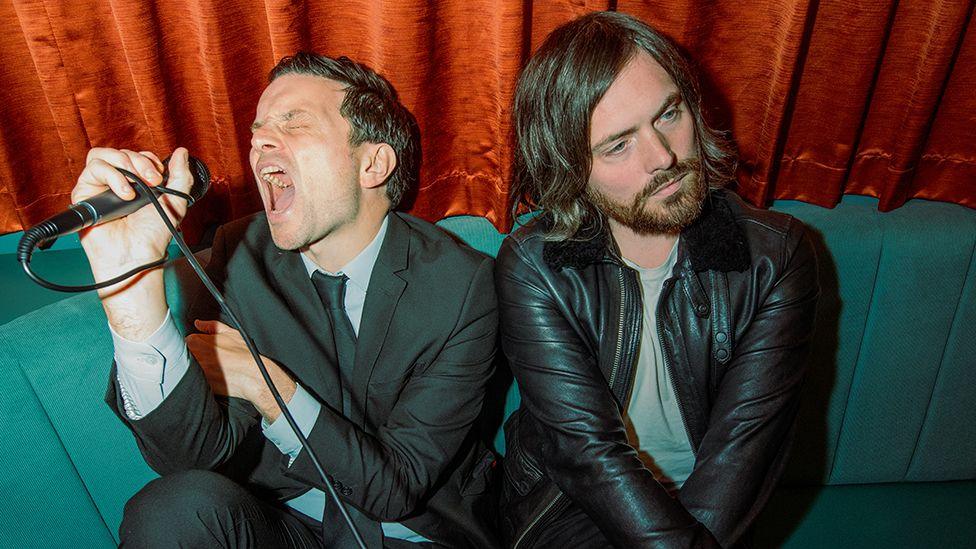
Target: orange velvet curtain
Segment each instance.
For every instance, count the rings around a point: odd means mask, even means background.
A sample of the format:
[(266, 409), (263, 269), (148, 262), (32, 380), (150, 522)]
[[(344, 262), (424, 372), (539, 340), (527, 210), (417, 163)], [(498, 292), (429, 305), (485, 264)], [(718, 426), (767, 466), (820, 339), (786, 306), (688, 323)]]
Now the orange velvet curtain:
[(268, 71), (279, 58), (301, 49), (348, 56), (372, 66), (391, 80), (421, 125), (424, 155), (421, 188), (410, 211), (431, 220), (454, 214), (484, 215), (503, 230), (510, 225), (508, 198), (511, 147), (509, 108), (517, 72), (549, 31), (573, 17), (592, 10), (613, 9), (633, 14), (671, 35), (696, 61), (704, 84), (708, 116), (717, 127), (731, 129), (742, 152), (738, 192), (757, 205), (788, 197), (832, 207), (845, 192), (879, 197), (881, 210), (891, 210), (913, 196), (976, 206), (976, 31), (972, 22), (973, 1), (857, 0), (654, 1), (526, 0), (13, 0), (0, 7), (0, 233), (22, 229), (65, 207), (89, 147), (110, 146), (152, 150), (162, 155), (181, 144), (206, 161), (219, 181), (186, 223), (192, 234), (206, 223), (226, 220), (258, 209), (261, 205), (247, 167), (248, 128)]

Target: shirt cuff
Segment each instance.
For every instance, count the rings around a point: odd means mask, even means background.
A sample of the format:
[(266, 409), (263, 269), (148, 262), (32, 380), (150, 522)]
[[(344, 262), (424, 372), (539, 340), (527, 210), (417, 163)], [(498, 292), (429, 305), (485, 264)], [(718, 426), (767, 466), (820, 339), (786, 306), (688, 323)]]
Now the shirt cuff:
[(130, 419), (140, 419), (154, 410), (173, 391), (188, 369), (190, 360), (185, 342), (168, 310), (162, 324), (144, 341), (138, 342), (125, 339), (110, 328), (114, 346), (117, 374), (124, 410)]
[[(289, 466), (297, 457), (302, 449), (300, 441), (288, 424), (287, 420), (282, 413), (274, 422), (269, 425), (266, 420), (262, 419), (263, 434), (284, 454), (289, 456)], [(307, 438), (316, 421), (322, 406), (299, 384), (296, 389), (287, 407), (297, 423), (302, 434)]]

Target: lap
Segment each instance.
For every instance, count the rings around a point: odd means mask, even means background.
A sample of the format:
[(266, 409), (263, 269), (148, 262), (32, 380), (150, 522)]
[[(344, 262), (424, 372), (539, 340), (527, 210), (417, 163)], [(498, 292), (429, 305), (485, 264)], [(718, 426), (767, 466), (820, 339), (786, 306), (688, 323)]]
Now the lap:
[(535, 537), (534, 548), (575, 549), (594, 549), (612, 547), (611, 543), (605, 537), (593, 520), (576, 505), (570, 505), (542, 530)]
[(164, 476), (150, 482), (126, 504), (119, 533), (123, 545), (138, 547), (220, 547), (317, 548), (322, 546), (322, 539), (317, 522), (298, 513), (273, 505), (258, 498), (236, 483), (216, 473), (205, 471), (187, 471)]

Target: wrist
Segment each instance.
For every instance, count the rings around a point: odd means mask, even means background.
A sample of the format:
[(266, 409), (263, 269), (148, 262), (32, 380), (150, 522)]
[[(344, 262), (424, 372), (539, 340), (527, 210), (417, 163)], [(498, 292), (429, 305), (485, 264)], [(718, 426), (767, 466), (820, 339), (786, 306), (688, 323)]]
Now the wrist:
[[(254, 392), (255, 396), (251, 401), (268, 423), (272, 423), (281, 415), (281, 410), (263, 378), (259, 374), (254, 384)], [(290, 402), (296, 391), (297, 385), (289, 376), (275, 366), (266, 362), (271, 379), (281, 396), (283, 401), (286, 405)]]
[(138, 274), (113, 286), (99, 290), (98, 294), (110, 326), (121, 337), (133, 341), (143, 341), (155, 331), (163, 321), (168, 310), (166, 303), (162, 268)]

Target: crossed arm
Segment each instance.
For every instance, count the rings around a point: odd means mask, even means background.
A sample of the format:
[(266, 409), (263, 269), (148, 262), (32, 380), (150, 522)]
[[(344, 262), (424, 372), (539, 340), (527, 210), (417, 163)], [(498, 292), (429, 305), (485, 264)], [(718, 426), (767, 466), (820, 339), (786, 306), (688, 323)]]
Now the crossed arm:
[(593, 519), (605, 535), (617, 546), (631, 547), (661, 544), (672, 546), (732, 546), (757, 516), (775, 480), (772, 468), (787, 441), (795, 414), (818, 289), (813, 251), (809, 239), (798, 232), (787, 238), (783, 257), (788, 258), (779, 280), (774, 281), (745, 333), (740, 335), (732, 360), (726, 366), (707, 420), (708, 428), (696, 452), (696, 466), (675, 500), (652, 476), (629, 445), (618, 408), (592, 349), (568, 306), (518, 244), (509, 240), (499, 254), (497, 279), (502, 345), (519, 385), (524, 407), (538, 424), (540, 461), (546, 475)]

